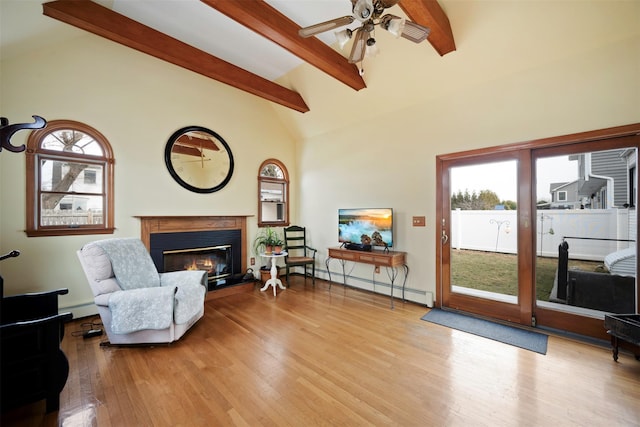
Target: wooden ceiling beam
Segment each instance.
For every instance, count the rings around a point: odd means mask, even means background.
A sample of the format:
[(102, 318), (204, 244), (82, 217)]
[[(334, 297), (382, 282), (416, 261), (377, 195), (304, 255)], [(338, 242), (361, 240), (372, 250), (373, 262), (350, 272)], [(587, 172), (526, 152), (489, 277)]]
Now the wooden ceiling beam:
[(245, 0), (241, 1), (219, 0), (200, 0), (204, 3), (262, 36), (270, 40), (307, 62), (356, 90), (364, 89), (366, 85), (355, 64), (348, 63), (347, 59), (315, 37), (304, 38), (299, 36), (298, 31), (301, 27), (293, 21), (262, 0)]
[(43, 11), (45, 15), (142, 52), (242, 90), (300, 112), (307, 112), (309, 109), (300, 94), (247, 71), (169, 36), (113, 11), (89, 0), (57, 0), (43, 4)]
[(448, 53), (456, 50), (455, 42), (449, 20), (439, 4), (436, 0), (401, 0), (399, 5), (410, 20), (419, 24), (429, 27), (431, 31), (428, 40), (437, 52), (442, 56)]

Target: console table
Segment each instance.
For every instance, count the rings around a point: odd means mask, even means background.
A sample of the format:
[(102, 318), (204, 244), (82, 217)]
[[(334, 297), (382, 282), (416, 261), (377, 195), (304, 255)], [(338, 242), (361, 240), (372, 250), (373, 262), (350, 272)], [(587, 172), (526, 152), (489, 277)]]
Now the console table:
[[(351, 250), (340, 248), (328, 248), (328, 257), (325, 262), (329, 278), (329, 289), (331, 289), (331, 272), (329, 266), (332, 259), (338, 260), (342, 264), (343, 278), (343, 283), (346, 288), (346, 279), (345, 264), (350, 261), (352, 262), (369, 264), (375, 267), (385, 267), (391, 282), (391, 290), (390, 294), (391, 300), (391, 308), (393, 308), (393, 292), (394, 284), (399, 272), (399, 268), (402, 268), (404, 272), (404, 280), (402, 286), (402, 300), (405, 300), (404, 292), (409, 269), (406, 263), (406, 252), (394, 251), (383, 252), (381, 251), (363, 251)], [(375, 289), (375, 276), (373, 283)]]

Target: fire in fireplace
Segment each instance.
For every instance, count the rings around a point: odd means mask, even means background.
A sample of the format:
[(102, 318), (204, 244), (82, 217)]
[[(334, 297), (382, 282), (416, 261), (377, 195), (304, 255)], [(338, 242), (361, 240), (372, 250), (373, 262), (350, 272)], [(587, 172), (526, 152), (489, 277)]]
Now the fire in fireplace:
[(163, 257), (164, 271), (197, 270), (206, 270), (208, 274), (208, 282), (214, 282), (218, 286), (225, 283), (224, 279), (232, 275), (233, 256), (232, 245), (228, 244), (226, 245), (188, 249), (172, 250), (167, 250), (163, 251)]
[(200, 269), (210, 271), (208, 289), (212, 290), (234, 285), (242, 282), (244, 273), (242, 269), (242, 249), (243, 243), (241, 230), (236, 229), (228, 230), (213, 230), (154, 233), (150, 234), (150, 253), (154, 263), (159, 272), (174, 271), (196, 266)]

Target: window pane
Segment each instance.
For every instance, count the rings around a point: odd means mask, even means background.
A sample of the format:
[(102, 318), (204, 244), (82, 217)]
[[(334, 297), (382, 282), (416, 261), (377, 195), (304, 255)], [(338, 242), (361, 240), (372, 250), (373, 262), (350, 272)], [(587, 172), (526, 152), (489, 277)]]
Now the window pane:
[(274, 164), (271, 163), (264, 166), (260, 173), (261, 176), (266, 177), (276, 178), (280, 179), (284, 179), (284, 174), (281, 168)]
[(40, 172), (40, 187), (41, 191), (52, 191), (62, 193), (70, 192), (100, 194), (103, 192), (103, 165), (45, 159), (40, 160), (41, 167)]
[(41, 148), (49, 150), (95, 156), (103, 156), (103, 151), (101, 146), (90, 136), (82, 132), (75, 130), (65, 129), (57, 131), (51, 133), (44, 138), (41, 144)]
[[(536, 160), (537, 192), (538, 201), (536, 214), (537, 230), (536, 292), (538, 306), (571, 313), (590, 313), (594, 316), (600, 316), (599, 312), (630, 313), (636, 311), (635, 301), (636, 289), (636, 241), (637, 229), (635, 209), (629, 207), (636, 194), (628, 188), (635, 180), (636, 148), (607, 150), (540, 158)], [(559, 203), (554, 204), (556, 194)]]
[(502, 162), (484, 163), (450, 168), (451, 192), (451, 251), (450, 255), (451, 283), (452, 292), (517, 304), (518, 289), (517, 238), (517, 161), (511, 160)]
[(100, 224), (104, 224), (103, 211), (104, 198), (101, 196), (77, 195), (66, 195), (54, 193), (41, 194), (42, 202), (40, 206), (55, 205), (55, 207), (41, 209), (41, 226), (66, 226)]

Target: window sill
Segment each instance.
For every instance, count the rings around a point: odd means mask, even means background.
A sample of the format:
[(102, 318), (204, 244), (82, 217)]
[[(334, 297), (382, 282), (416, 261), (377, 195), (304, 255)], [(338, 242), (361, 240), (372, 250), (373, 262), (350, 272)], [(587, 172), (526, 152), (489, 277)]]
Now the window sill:
[(70, 228), (43, 229), (39, 230), (24, 230), (28, 237), (35, 237), (58, 236), (83, 235), (108, 234), (113, 234), (116, 228), (102, 228), (98, 229), (92, 228), (74, 228), (68, 227)]

